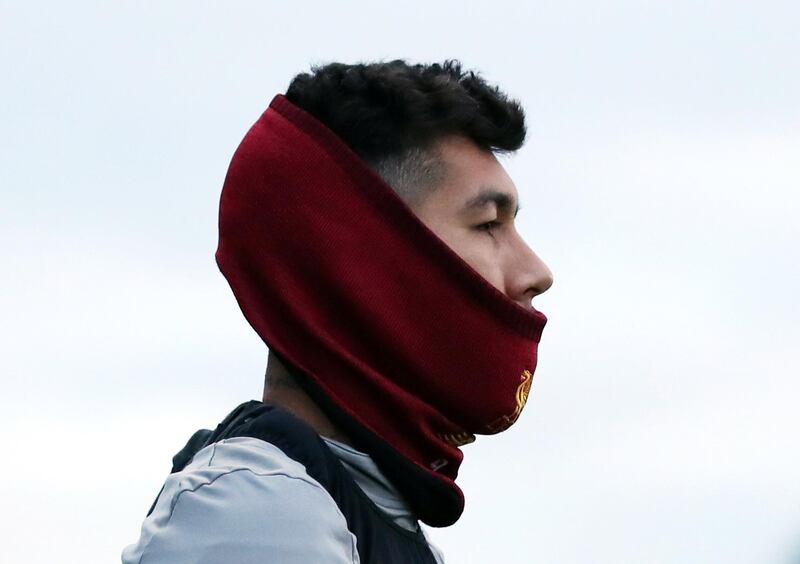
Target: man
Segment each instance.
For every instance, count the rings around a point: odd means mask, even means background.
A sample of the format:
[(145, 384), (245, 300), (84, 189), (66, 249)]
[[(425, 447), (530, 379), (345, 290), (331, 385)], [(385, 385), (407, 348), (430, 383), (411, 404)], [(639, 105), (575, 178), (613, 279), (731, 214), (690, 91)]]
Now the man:
[(442, 557), (427, 541), (418, 523), (448, 527), (463, 513), (464, 496), (455, 481), (462, 454), (459, 448), (479, 435), (503, 431), (517, 419), (528, 395), (545, 318), (530, 302), (552, 285), (552, 273), (515, 231), (518, 191), (493, 153), (517, 151), (526, 136), (521, 106), (454, 62), (412, 66), (400, 60), (387, 63), (321, 66), (294, 78), (285, 95), (278, 95), (246, 135), (231, 162), (221, 197), (218, 261), (246, 318), (270, 348), (263, 401), (239, 405), (214, 431), (198, 431), (173, 461), (173, 469), (143, 525), (140, 540), (123, 551), (123, 562), (351, 563), (442, 562)]

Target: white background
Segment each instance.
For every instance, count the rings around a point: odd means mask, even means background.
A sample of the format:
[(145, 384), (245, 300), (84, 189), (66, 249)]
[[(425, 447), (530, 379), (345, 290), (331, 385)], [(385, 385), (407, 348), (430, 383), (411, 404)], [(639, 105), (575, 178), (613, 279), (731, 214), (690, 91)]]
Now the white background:
[(519, 229), (555, 273), (555, 285), (534, 303), (549, 317), (530, 401), (518, 424), (504, 434), (469, 445), (459, 481), (468, 496), (465, 514), (455, 526), (431, 533), (451, 563), (800, 563), (800, 491), (798, 322), (800, 177), (800, 10), (795, 2), (579, 2), (541, 2), (3, 2), (0, 18), (2, 101), (0, 105), (0, 356), (2, 360), (0, 497), (3, 562), (117, 562), (123, 545), (136, 541), (142, 519), (170, 467), (170, 458), (196, 428), (212, 426), (238, 402), (260, 396), (267, 350), (244, 320), (213, 260), (219, 191), (231, 156), (244, 133), (295, 74), (315, 63), (403, 58), (415, 63), (457, 58), (524, 104), (529, 120), (528, 144), (506, 163), (522, 196)]

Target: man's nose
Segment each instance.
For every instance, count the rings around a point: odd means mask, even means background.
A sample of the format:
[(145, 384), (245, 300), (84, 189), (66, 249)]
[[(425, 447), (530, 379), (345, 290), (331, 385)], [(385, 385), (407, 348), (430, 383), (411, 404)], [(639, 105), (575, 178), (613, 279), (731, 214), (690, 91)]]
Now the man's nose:
[(520, 236), (517, 251), (512, 258), (507, 277), (507, 292), (510, 297), (526, 308), (531, 308), (531, 300), (549, 289), (552, 285), (554, 280), (552, 271), (545, 263)]

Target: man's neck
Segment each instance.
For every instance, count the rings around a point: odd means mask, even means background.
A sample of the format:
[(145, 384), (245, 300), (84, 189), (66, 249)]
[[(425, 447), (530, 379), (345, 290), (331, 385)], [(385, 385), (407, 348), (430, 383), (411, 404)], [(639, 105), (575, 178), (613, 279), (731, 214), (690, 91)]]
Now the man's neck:
[(275, 354), (270, 351), (268, 359), (263, 397), (263, 401), (283, 408), (290, 412), (310, 425), (318, 434), (352, 446), (352, 440), (333, 423), (305, 391), (298, 384), (292, 374), (282, 361)]

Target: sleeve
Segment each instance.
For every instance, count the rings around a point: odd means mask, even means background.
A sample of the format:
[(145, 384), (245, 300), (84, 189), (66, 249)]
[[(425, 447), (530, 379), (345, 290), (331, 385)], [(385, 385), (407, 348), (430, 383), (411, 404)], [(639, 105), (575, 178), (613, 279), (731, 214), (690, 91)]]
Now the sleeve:
[(233, 562), (240, 564), (307, 564), (313, 562), (324, 562), (334, 564), (359, 564), (355, 538), (347, 528), (345, 519), (330, 496), (319, 484), (298, 477), (275, 473), (259, 474), (249, 469), (237, 469), (222, 474), (196, 488), (183, 490), (163, 505), (161, 519), (156, 514), (146, 543), (138, 547), (138, 561), (123, 554), (123, 561), (138, 564), (227, 564)]

